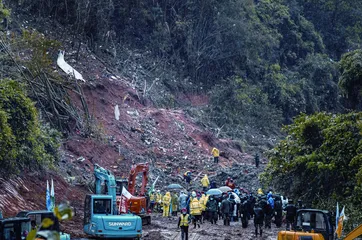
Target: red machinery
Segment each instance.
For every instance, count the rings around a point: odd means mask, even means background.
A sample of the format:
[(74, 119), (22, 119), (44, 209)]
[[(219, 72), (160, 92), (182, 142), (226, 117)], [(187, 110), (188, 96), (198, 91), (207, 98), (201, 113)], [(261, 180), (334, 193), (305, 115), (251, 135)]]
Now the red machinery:
[[(147, 163), (140, 163), (132, 166), (128, 180), (128, 190), (132, 195), (132, 196), (128, 201), (127, 206), (130, 211), (138, 215), (142, 218), (143, 225), (150, 224), (151, 220), (151, 218), (147, 213), (146, 189), (146, 187), (148, 182), (148, 178), (149, 164)], [(136, 178), (140, 172), (141, 174), (142, 172), (142, 184), (139, 192), (136, 192)], [(124, 185), (124, 180), (123, 183)]]

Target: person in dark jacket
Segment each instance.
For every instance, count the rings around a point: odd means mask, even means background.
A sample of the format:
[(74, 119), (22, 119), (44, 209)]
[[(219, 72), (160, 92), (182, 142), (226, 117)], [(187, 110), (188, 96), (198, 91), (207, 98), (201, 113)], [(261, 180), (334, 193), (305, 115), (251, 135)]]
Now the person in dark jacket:
[(231, 205), (227, 195), (225, 195), (223, 201), (221, 203), (220, 210), (222, 214), (224, 222), (224, 225), (229, 226), (230, 224), (230, 215), (232, 211), (231, 209)]
[(258, 233), (262, 236), (262, 229), (264, 221), (265, 215), (263, 210), (259, 203), (256, 203), (254, 209), (254, 219), (255, 233), (257, 237)]
[(213, 223), (217, 224), (218, 215), (217, 217), (218, 204), (217, 200), (211, 195), (208, 200), (206, 204), (206, 210), (208, 214), (208, 217), (212, 225)]
[(213, 179), (210, 184), (210, 188), (217, 188), (217, 187), (216, 183)]
[(288, 199), (288, 204), (285, 208), (284, 210), (286, 211), (286, 230), (291, 230), (290, 226), (293, 226), (293, 222), (294, 223), (297, 211), (297, 209), (295, 205), (293, 204), (292, 199)]
[(277, 196), (276, 194), (274, 203), (275, 215), (275, 221), (276, 227), (281, 227), (282, 223), (282, 210), (283, 210), (281, 197), (278, 194)]

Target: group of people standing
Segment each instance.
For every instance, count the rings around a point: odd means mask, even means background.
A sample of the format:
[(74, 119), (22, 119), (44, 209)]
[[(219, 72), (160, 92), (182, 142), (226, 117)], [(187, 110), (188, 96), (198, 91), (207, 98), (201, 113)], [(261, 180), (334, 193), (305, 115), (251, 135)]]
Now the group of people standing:
[[(210, 182), (206, 174), (200, 181), (203, 191), (191, 190), (187, 192), (183, 191), (178, 192), (166, 192), (164, 197), (159, 190), (151, 193), (149, 197), (150, 201), (150, 211), (163, 212), (162, 217), (178, 216), (178, 212), (181, 212), (177, 225), (181, 230), (182, 239), (188, 239), (188, 228), (191, 223), (195, 229), (208, 220), (212, 224), (217, 224), (218, 220), (222, 220), (225, 226), (229, 226), (231, 221), (241, 221), (243, 228), (247, 228), (250, 219), (253, 219), (256, 235), (262, 235), (265, 228), (271, 228), (272, 219), (274, 218), (275, 227), (281, 227), (283, 219), (283, 209), (286, 213), (286, 217), (287, 229), (289, 229), (296, 216), (297, 208), (290, 199), (287, 204), (282, 196), (274, 194), (270, 191), (265, 195), (260, 188), (255, 196), (244, 188), (237, 188), (235, 183), (232, 178), (228, 177), (224, 184), (232, 190), (218, 195), (209, 195), (205, 193), (211, 188), (216, 188), (215, 181)], [(183, 175), (190, 177), (190, 173), (187, 172)]]

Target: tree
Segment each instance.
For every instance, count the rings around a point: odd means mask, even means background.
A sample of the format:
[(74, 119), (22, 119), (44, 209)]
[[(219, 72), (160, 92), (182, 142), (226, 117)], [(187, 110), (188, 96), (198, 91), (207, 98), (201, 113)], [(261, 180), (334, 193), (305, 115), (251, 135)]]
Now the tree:
[(358, 201), (360, 195), (358, 190), (361, 186), (362, 159), (361, 150), (362, 113), (337, 114), (319, 113), (312, 115), (302, 115), (295, 119), (294, 123), (284, 128), (288, 135), (273, 149), (269, 153), (269, 157), (270, 161), (262, 177), (264, 184), (270, 185), (294, 198), (301, 198), (314, 203), (319, 203), (332, 197), (339, 200), (348, 198), (352, 201)]
[(348, 105), (353, 109), (357, 109), (362, 110), (361, 100), (362, 80), (362, 50), (359, 49), (348, 53), (344, 54), (340, 62), (340, 67), (341, 75), (338, 84), (344, 95), (347, 99)]

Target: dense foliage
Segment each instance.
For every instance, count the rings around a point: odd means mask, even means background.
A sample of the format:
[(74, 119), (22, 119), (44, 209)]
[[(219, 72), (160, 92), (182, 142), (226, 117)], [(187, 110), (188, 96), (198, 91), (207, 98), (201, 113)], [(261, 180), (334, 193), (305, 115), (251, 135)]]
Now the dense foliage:
[[(325, 23), (332, 18), (331, 6), (339, 1), (303, 1), (269, 0), (249, 1), (216, 0), (198, 1), (192, 0), (150, 1), (146, 0), (128, 1), (117, 0), (105, 2), (95, 0), (79, 1), (70, 0), (62, 1), (24, 0), (19, 5), (18, 1), (10, 1), (10, 6), (17, 11), (52, 17), (67, 26), (73, 27), (73, 31), (87, 37), (89, 46), (96, 51), (108, 49), (120, 69), (124, 66), (122, 50), (125, 46), (149, 53), (156, 59), (162, 59), (166, 65), (177, 70), (181, 80), (171, 84), (167, 75), (161, 79), (166, 86), (183, 85), (183, 79), (188, 79), (210, 93), (212, 102), (205, 112), (206, 116), (216, 112), (209, 120), (216, 125), (231, 129), (237, 124), (241, 133), (245, 124), (264, 131), (277, 129), (282, 122), (290, 123), (293, 117), (301, 113), (312, 113), (318, 111), (341, 111), (341, 106), (339, 101), (337, 57), (343, 52), (352, 47), (356, 47), (360, 33), (357, 26), (359, 16), (346, 14), (351, 8), (362, 9), (359, 5), (348, 1), (340, 8), (332, 8), (337, 16), (352, 20), (344, 27), (341, 19), (333, 16), (334, 23)], [(330, 29), (347, 41), (337, 49), (331, 47), (337, 40), (319, 32), (325, 33), (325, 29)], [(275, 112), (274, 125), (261, 124), (268, 121)], [(156, 60), (143, 67), (147, 69), (154, 68)], [(245, 96), (244, 92), (250, 95), (261, 93), (262, 97)], [(325, 16), (324, 25), (319, 24), (320, 16)], [(313, 7), (320, 10), (310, 14)], [(266, 111), (271, 114), (260, 114)], [(325, 40), (328, 44), (326, 49)]]
[(276, 146), (269, 154), (270, 161), (262, 178), (266, 186), (271, 186), (289, 196), (295, 198), (301, 198), (310, 204), (320, 204), (331, 200), (336, 201), (353, 203), (360, 207), (362, 181), (362, 113), (336, 114), (319, 113), (312, 115), (302, 115), (295, 119), (294, 123), (284, 128), (288, 136)]
[(59, 145), (59, 133), (46, 126), (39, 123), (37, 111), (32, 101), (27, 97), (22, 88), (17, 82), (8, 79), (0, 80), (0, 130), (0, 162), (1, 166), (0, 171), (3, 177), (21, 170), (31, 168), (36, 168), (43, 164), (51, 166), (53, 162), (57, 159), (57, 152)]

